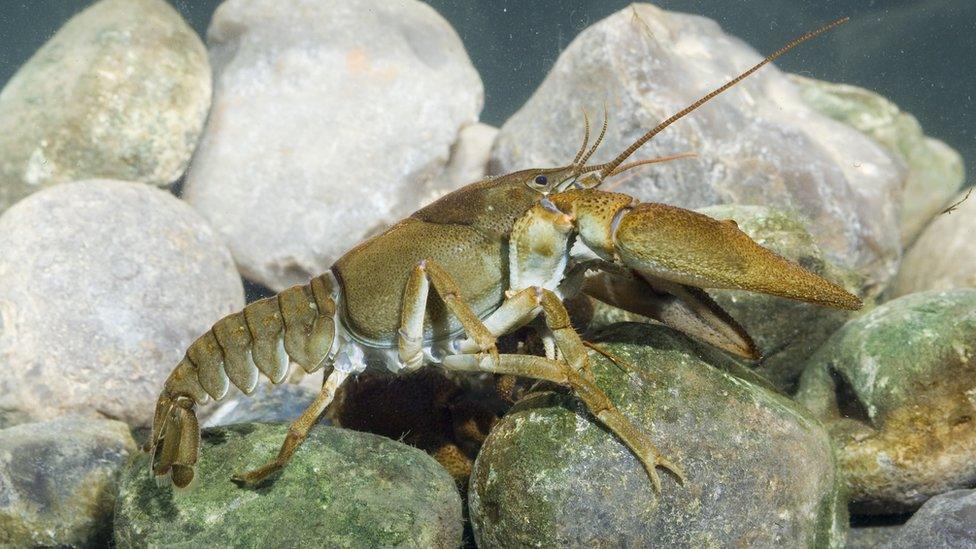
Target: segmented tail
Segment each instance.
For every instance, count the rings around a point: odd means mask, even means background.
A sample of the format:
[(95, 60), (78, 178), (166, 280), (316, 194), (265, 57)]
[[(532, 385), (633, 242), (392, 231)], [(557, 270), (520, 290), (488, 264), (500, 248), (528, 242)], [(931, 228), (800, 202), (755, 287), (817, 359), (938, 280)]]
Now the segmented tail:
[(191, 344), (183, 358), (167, 379), (156, 405), (151, 436), (146, 448), (151, 454), (151, 469), (155, 476), (170, 475), (176, 487), (185, 487), (193, 480), (200, 440), (200, 428), (193, 409), (195, 405), (224, 398), (232, 383), (246, 394), (251, 394), (256, 387), (260, 373), (276, 384), (281, 382), (288, 373), (289, 358), (309, 373), (319, 370), (328, 360), (336, 338), (336, 318), (335, 285), (330, 272), (311, 280), (308, 284), (291, 287), (274, 296), (256, 301), (216, 322), (213, 327)]

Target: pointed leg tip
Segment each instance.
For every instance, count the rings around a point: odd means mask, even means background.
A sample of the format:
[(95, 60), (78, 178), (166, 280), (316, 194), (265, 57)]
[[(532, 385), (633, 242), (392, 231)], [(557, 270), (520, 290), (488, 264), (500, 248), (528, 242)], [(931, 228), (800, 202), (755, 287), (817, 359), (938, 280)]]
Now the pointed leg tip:
[(255, 486), (267, 480), (275, 473), (279, 471), (281, 467), (274, 465), (268, 465), (249, 471), (232, 475), (230, 480), (241, 488)]
[(664, 466), (668, 471), (675, 476), (681, 486), (685, 486), (687, 482), (687, 478), (684, 472), (678, 467), (672, 464)]
[(233, 474), (230, 478), (231, 482), (240, 488), (247, 488), (252, 487), (258, 484), (268, 476), (266, 475), (255, 475), (256, 471), (250, 471), (246, 472)]
[(652, 483), (655, 495), (659, 496), (662, 492), (662, 486), (659, 475), (653, 470), (655, 469), (650, 469), (649, 475), (648, 475)]
[(660, 467), (673, 475), (683, 487), (686, 484), (687, 478), (681, 467), (669, 460), (659, 456), (656, 460), (656, 466)]

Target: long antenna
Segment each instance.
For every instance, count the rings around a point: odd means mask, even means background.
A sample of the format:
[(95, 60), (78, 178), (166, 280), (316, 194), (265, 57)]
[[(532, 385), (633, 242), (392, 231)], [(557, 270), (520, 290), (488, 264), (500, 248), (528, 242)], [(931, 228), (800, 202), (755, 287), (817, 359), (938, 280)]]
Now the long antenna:
[(671, 124), (685, 116), (716, 96), (732, 87), (756, 71), (784, 54), (799, 44), (818, 36), (848, 21), (850, 17), (843, 17), (793, 40), (752, 67), (718, 88), (712, 91), (684, 109), (673, 115), (646, 133), (614, 159), (605, 165), (599, 175), (601, 180), (612, 174), (617, 167), (639, 148)]

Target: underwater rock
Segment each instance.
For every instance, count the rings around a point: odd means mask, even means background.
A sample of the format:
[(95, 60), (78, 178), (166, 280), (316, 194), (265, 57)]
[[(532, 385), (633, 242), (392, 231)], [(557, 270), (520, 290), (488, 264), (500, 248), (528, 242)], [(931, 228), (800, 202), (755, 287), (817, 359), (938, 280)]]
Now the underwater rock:
[(0, 215), (0, 410), (14, 411), (24, 419), (41, 420), (71, 414), (118, 419), (135, 426), (146, 425), (152, 418), (154, 402), (163, 383), (190, 343), (219, 318), (243, 307), (243, 288), (228, 251), (210, 227), (191, 208), (168, 193), (140, 183), (105, 180), (90, 180), (59, 185), (31, 195)]
[(425, 204), (439, 197), (445, 190), (450, 191), (480, 180), (486, 177), (491, 148), (498, 133), (498, 128), (482, 123), (476, 123), (464, 127), (460, 130), (457, 141), (453, 145), (449, 161), (440, 177), (442, 182), (434, 186), (436, 193), (431, 195), (420, 204)]
[(976, 490), (956, 490), (930, 498), (898, 531), (891, 541), (891, 547), (896, 548), (917, 547), (976, 548)]
[(206, 51), (199, 38), (165, 0), (101, 0), (73, 17), (13, 76), (0, 94), (0, 212), (31, 193), (58, 183), (89, 178), (108, 178), (162, 185), (173, 183), (184, 172), (199, 138), (210, 105), (211, 77)]
[(892, 541), (902, 527), (902, 525), (885, 525), (881, 526), (852, 526), (849, 531), (844, 549), (886, 549), (899, 547), (892, 545)]
[(451, 477), (431, 458), (419, 450), (377, 435), (321, 426), (315, 427), (282, 473), (255, 488), (240, 488), (230, 480), (232, 474), (263, 464), (276, 454), (288, 430), (285, 425), (243, 424), (205, 430), (196, 484), (186, 491), (173, 490), (170, 486), (159, 487), (148, 474), (148, 455), (139, 456), (122, 475), (116, 514), (115, 540), (119, 547), (140, 547), (154, 545), (226, 546), (228, 538), (241, 547), (413, 547), (454, 548), (460, 545), (462, 526), (462, 505)]
[(127, 425), (120, 422), (107, 420), (60, 419), (48, 422), (25, 424), (0, 430), (0, 547), (52, 546), (107, 546), (111, 536), (111, 522), (116, 496), (116, 485), (119, 474), (131, 454), (138, 450)]
[(960, 287), (976, 287), (976, 202), (976, 192), (966, 199), (968, 191), (957, 196), (953, 201), (962, 201), (953, 212), (940, 215), (927, 226), (905, 255), (897, 275), (892, 284), (892, 295), (899, 296), (929, 290), (943, 290)]
[[(595, 379), (621, 410), (649, 435), (662, 453), (683, 468), (688, 480), (682, 487), (672, 475), (660, 469), (662, 492), (657, 496), (640, 463), (618, 439), (597, 424), (574, 397), (551, 392), (525, 398), (495, 426), (478, 455), (470, 484), (470, 513), (476, 538), (480, 547), (553, 546), (824, 546), (841, 544), (847, 528), (846, 508), (829, 438), (822, 426), (787, 399), (709, 365), (732, 367), (729, 360), (660, 325), (619, 324), (597, 334), (595, 342), (627, 366), (617, 366), (596, 353), (589, 354)], [(623, 367), (636, 370), (628, 376)]]
[(964, 170), (961, 155), (943, 142), (925, 135), (917, 118), (900, 110), (894, 103), (875, 93), (856, 86), (820, 81), (790, 74), (793, 82), (799, 87), (802, 99), (819, 112), (854, 128), (869, 136), (903, 159), (908, 168), (901, 208), (901, 245), (907, 245), (914, 239), (933, 216), (942, 210), (964, 181)]
[(414, 211), (445, 182), (441, 176), (461, 129), (476, 120), (484, 101), (482, 83), (453, 28), (430, 7), (418, 1), (345, 0), (280, 2), (274, 0), (226, 1), (215, 11), (207, 38), (215, 74), (214, 108), (186, 180), (185, 198), (208, 219), (228, 243), (244, 276), (278, 291), (326, 271), (337, 257), (368, 235)]
[[(663, 202), (689, 208), (728, 203), (760, 205), (796, 211), (811, 222), (809, 226), (826, 259), (844, 267), (855, 267), (874, 285), (881, 285), (893, 274), (900, 252), (899, 206), (906, 168), (874, 141), (855, 130), (817, 113), (803, 102), (797, 89), (776, 67), (766, 67), (654, 138), (631, 159), (648, 158), (690, 151), (698, 156), (638, 169), (613, 181), (616, 190), (649, 202)], [(736, 38), (726, 35), (714, 21), (698, 16), (667, 12), (648, 4), (634, 4), (587, 28), (567, 47), (535, 94), (501, 129), (492, 154), (491, 171), (495, 174), (533, 166), (567, 165), (573, 158), (582, 138), (582, 108), (596, 119), (606, 103), (610, 119), (606, 140), (590, 163), (606, 162), (649, 129), (761, 59), (754, 50)]]
[(289, 423), (296, 419), (315, 398), (319, 392), (310, 386), (287, 383), (275, 385), (265, 380), (261, 382), (252, 394), (248, 395), (235, 391), (224, 400), (217, 403), (215, 407), (200, 414), (203, 426), (208, 427), (256, 422), (279, 423)]
[(802, 376), (796, 400), (824, 421), (839, 448), (838, 461), (850, 487), (853, 513), (899, 513), (913, 510), (931, 496), (953, 489), (971, 486), (976, 478), (976, 385), (976, 288), (911, 294), (888, 302), (844, 325), (811, 357)]

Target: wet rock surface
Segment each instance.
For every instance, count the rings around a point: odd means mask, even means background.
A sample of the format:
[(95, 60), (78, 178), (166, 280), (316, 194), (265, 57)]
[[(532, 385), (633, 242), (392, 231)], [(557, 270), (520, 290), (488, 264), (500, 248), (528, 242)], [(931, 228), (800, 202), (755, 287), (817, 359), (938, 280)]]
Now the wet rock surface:
[(964, 170), (961, 155), (943, 142), (925, 135), (917, 119), (880, 95), (856, 86), (819, 81), (794, 75), (789, 76), (799, 88), (804, 102), (823, 114), (857, 129), (883, 145), (890, 152), (902, 158), (908, 169), (901, 205), (901, 239), (903, 245), (910, 243), (935, 214), (941, 211), (963, 182)]
[(821, 425), (786, 399), (712, 367), (703, 357), (728, 368), (729, 362), (664, 327), (621, 323), (598, 334), (594, 341), (637, 371), (630, 375), (597, 354), (590, 354), (597, 381), (621, 410), (646, 431), (662, 453), (683, 467), (689, 481), (683, 486), (662, 470), (663, 493), (657, 497), (638, 460), (610, 433), (597, 425), (573, 398), (551, 393), (525, 399), (496, 425), (483, 446), (472, 472), (469, 501), (478, 546), (719, 546), (828, 545), (841, 543), (847, 527), (846, 510), (828, 436)]
[(976, 287), (976, 202), (976, 192), (967, 197), (968, 190), (955, 197), (952, 202), (960, 202), (952, 212), (937, 216), (925, 229), (906, 253), (898, 273), (892, 285), (892, 295), (899, 296), (929, 290), (944, 290), (961, 287)]
[(845, 549), (885, 549), (892, 548), (892, 541), (895, 537), (902, 526), (900, 525), (886, 525), (882, 526), (870, 526), (852, 527), (849, 532), (846, 540)]
[(282, 2), (266, 0), (225, 2), (214, 14), (207, 38), (215, 75), (214, 105), (208, 125), (186, 180), (185, 198), (208, 219), (228, 243), (244, 276), (277, 290), (324, 272), (337, 257), (369, 234), (419, 208), (448, 179), (441, 177), (460, 129), (476, 120), (484, 99), (481, 82), (453, 28), (430, 7), (415, 0), (392, 3), (375, 0)]
[(175, 181), (185, 169), (199, 137), (210, 105), (211, 85), (209, 63), (201, 40), (165, 0), (103, 0), (82, 11), (62, 27), (11, 79), (0, 94), (0, 212), (28, 194), (61, 182), (100, 177), (166, 185)]
[(218, 403), (206, 412), (206, 417), (202, 423), (206, 427), (256, 422), (277, 423), (289, 423), (298, 417), (317, 395), (319, 391), (308, 385), (286, 384), (274, 385), (263, 379), (253, 394), (247, 395), (236, 392), (226, 400)]
[(460, 130), (457, 140), (452, 147), (450, 159), (440, 177), (441, 182), (434, 185), (434, 191), (428, 199), (420, 203), (424, 205), (437, 198), (446, 189), (452, 190), (483, 179), (487, 173), (488, 164), (490, 159), (491, 148), (498, 133), (498, 129), (486, 124), (476, 123), (464, 127)]
[(232, 474), (260, 465), (275, 455), (288, 427), (280, 425), (244, 424), (205, 430), (196, 484), (187, 491), (174, 491), (168, 486), (160, 488), (148, 475), (148, 456), (139, 456), (125, 472), (120, 487), (115, 526), (115, 542), (121, 547), (139, 547), (149, 545), (223, 545), (233, 539), (235, 545), (251, 547), (281, 546), (368, 547), (458, 547), (461, 539), (461, 503), (452, 479), (435, 461), (420, 450), (374, 435), (322, 426), (316, 427), (279, 476), (253, 489), (241, 489), (229, 480)]
[[(756, 371), (770, 380), (781, 390), (792, 394), (806, 361), (829, 336), (853, 316), (854, 312), (825, 307), (752, 292), (733, 290), (709, 290), (710, 295), (745, 328), (763, 353), (763, 358), (756, 367)], [(794, 215), (757, 206), (722, 205), (704, 208), (698, 211), (717, 219), (733, 219), (740, 228), (760, 244), (862, 297), (861, 278), (851, 270), (840, 267), (826, 260), (802, 221)]]
[(188, 345), (217, 319), (244, 306), (241, 282), (229, 253), (210, 228), (191, 208), (170, 194), (143, 184), (102, 179), (64, 184), (32, 195), (0, 216), (0, 409), (18, 421), (48, 419), (68, 414), (116, 418), (138, 427), (151, 421), (154, 401), (165, 378), (178, 362)]
[(851, 489), (852, 511), (867, 513), (897, 513), (913, 510), (930, 497), (952, 489), (970, 486), (976, 479), (976, 463), (972, 458), (976, 449), (976, 346), (976, 289), (960, 289), (942, 292), (935, 291), (912, 294), (886, 303), (846, 324), (810, 359), (802, 377), (796, 399), (826, 423), (839, 449), (839, 464)]
[[(804, 103), (795, 85), (774, 67), (767, 67), (660, 134), (632, 158), (649, 158), (694, 150), (698, 156), (644, 168), (620, 177), (615, 189), (643, 200), (694, 208), (724, 203), (751, 204), (794, 210), (812, 222), (810, 226), (827, 259), (845, 267), (855, 267), (873, 283), (881, 284), (893, 274), (900, 251), (899, 207), (905, 174), (904, 164), (862, 133), (816, 112)], [(503, 125), (493, 151), (491, 169), (496, 174), (533, 166), (564, 165), (572, 160), (582, 137), (581, 108), (597, 114), (605, 102), (610, 116), (608, 137), (592, 162), (605, 162), (661, 121), (762, 58), (742, 41), (724, 34), (715, 22), (698, 16), (666, 12), (648, 4), (635, 4), (587, 28), (564, 50), (550, 73), (529, 101)]]
[(891, 541), (891, 547), (969, 548), (976, 547), (976, 490), (957, 490), (936, 496), (927, 501), (898, 531)]
[(111, 538), (111, 519), (115, 502), (117, 478), (130, 456), (138, 450), (128, 428), (122, 422), (103, 420), (62, 419), (49, 422), (25, 424), (0, 430), (0, 545), (7, 547), (44, 546), (104, 546)]

